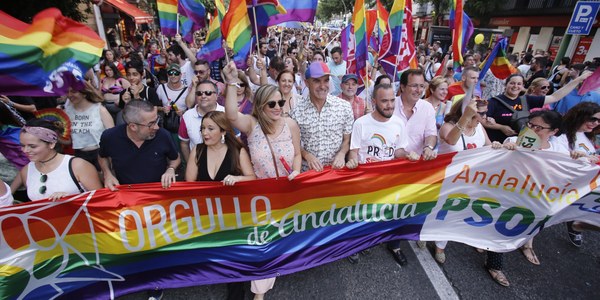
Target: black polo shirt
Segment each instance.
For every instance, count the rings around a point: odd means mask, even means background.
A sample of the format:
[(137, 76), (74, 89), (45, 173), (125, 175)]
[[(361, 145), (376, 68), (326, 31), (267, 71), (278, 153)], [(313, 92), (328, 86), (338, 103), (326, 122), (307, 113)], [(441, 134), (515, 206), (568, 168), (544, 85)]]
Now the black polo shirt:
[[(513, 114), (508, 108), (492, 97), (488, 102), (488, 111), (487, 116), (493, 118), (496, 122), (498, 124), (510, 126), (510, 122)], [(544, 104), (545, 100), (545, 96), (539, 96), (527, 95), (526, 98), (529, 110), (536, 108), (541, 108)], [(522, 105), (520, 97), (513, 100), (509, 98), (504, 94), (495, 96), (514, 108), (513, 109), (517, 111), (522, 111)], [(486, 129), (488, 136), (491, 141), (496, 141), (503, 143), (507, 136), (503, 134), (501, 130)]]
[(141, 183), (160, 182), (162, 174), (166, 171), (169, 160), (173, 160), (177, 159), (178, 155), (175, 145), (168, 131), (162, 128), (158, 130), (154, 139), (145, 141), (139, 148), (129, 138), (126, 133), (126, 125), (124, 124), (105, 130), (102, 134), (100, 142), (100, 148), (99, 155), (104, 158), (111, 158), (112, 162), (112, 167), (120, 184), (130, 184)]

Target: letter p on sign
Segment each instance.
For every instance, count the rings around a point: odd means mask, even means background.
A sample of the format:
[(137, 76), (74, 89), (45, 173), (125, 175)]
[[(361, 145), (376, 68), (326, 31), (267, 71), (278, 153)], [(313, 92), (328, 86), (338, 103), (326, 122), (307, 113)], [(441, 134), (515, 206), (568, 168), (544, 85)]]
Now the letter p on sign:
[(578, 1), (572, 15), (569, 25), (567, 29), (567, 34), (578, 35), (589, 35), (597, 14), (600, 7), (600, 2), (586, 1)]

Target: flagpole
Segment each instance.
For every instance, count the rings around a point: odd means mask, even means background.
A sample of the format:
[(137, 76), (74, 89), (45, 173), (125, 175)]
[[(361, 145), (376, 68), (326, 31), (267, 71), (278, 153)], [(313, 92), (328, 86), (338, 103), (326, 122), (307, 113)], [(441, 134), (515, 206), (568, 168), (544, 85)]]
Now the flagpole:
[(281, 52), (283, 37), (283, 30), (282, 28), (284, 27), (279, 27), (281, 28), (280, 37), (280, 41), (278, 51), (278, 56), (282, 57), (281, 56)]
[[(255, 10), (256, 0), (253, 0), (252, 10), (253, 12), (254, 21), (254, 25), (256, 40), (257, 55), (257, 59), (258, 59), (258, 55), (260, 52), (259, 38), (259, 34), (257, 25), (256, 12)], [(265, 62), (266, 64), (266, 60), (265, 58)], [(266, 65), (265, 68), (267, 67)]]
[(176, 16), (176, 34), (179, 34), (179, 13), (177, 13)]
[(337, 39), (338, 35), (339, 37), (342, 31), (339, 32), (326, 44), (324, 48), (327, 48), (335, 39), (336, 37)]

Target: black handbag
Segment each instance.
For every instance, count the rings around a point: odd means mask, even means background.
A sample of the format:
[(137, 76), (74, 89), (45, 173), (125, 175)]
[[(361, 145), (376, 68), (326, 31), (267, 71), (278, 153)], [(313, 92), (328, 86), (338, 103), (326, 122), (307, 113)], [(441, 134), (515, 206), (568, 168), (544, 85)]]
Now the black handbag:
[[(186, 91), (187, 87), (185, 87), (180, 93), (175, 100), (171, 101), (169, 105), (171, 108), (169, 112), (165, 115), (163, 123), (163, 128), (164, 128), (170, 132), (175, 133), (177, 133), (179, 129), (180, 123), (180, 116), (179, 116), (174, 108), (174, 105), (177, 101), (183, 94)], [(165, 93), (166, 96), (167, 94), (166, 89), (164, 83), (162, 86)]]

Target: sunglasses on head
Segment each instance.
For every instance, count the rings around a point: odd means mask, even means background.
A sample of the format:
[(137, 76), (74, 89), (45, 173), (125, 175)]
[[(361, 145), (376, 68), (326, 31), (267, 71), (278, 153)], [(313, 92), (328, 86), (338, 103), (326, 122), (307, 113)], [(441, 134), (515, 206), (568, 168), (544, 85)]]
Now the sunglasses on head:
[(202, 96), (203, 94), (207, 96), (210, 96), (217, 93), (214, 91), (197, 91), (196, 94), (196, 96)]
[(284, 106), (286, 102), (286, 100), (280, 100), (276, 101), (268, 101), (266, 104), (268, 107), (272, 109), (275, 108), (276, 105), (279, 105), (280, 108)]
[(172, 71), (169, 71), (166, 73), (170, 76), (178, 76), (182, 73), (181, 72), (174, 70), (170, 70)]
[(40, 194), (45, 194), (47, 189), (46, 185), (45, 184), (47, 180), (48, 176), (46, 174), (42, 174), (40, 178), (40, 182), (42, 183), (42, 186), (40, 186), (39, 191)]

